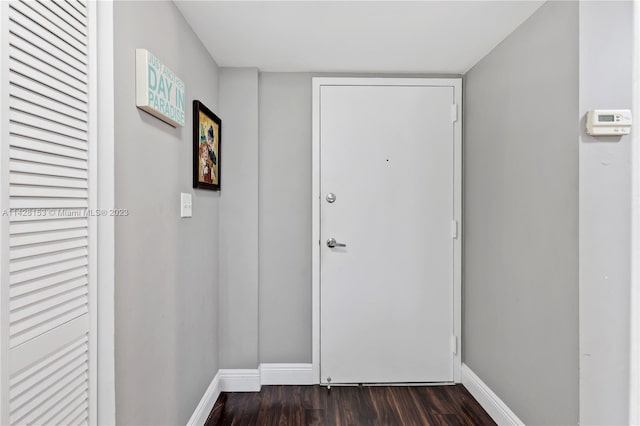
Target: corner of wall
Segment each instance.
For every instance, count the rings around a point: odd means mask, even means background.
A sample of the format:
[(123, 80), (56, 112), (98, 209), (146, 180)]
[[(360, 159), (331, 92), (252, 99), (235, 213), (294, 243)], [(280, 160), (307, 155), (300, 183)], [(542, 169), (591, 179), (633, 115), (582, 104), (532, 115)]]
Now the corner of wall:
[(259, 362), (258, 356), (259, 262), (258, 254), (259, 152), (258, 68), (222, 68), (220, 75), (220, 114), (222, 121), (220, 216), (219, 230), (220, 234), (219, 317), (219, 349), (221, 369), (256, 368)]
[(631, 136), (594, 138), (585, 133), (585, 116), (588, 111), (594, 109), (632, 109), (633, 78), (633, 4), (629, 1), (595, 1), (579, 3), (579, 114), (580, 118), (579, 159), (580, 204), (579, 209), (580, 270), (579, 297), (580, 325), (580, 424), (629, 424), (630, 293), (631, 271)]
[[(115, 280), (116, 420), (118, 424), (184, 424), (218, 368), (217, 332), (218, 243), (219, 193), (191, 188), (192, 164), (191, 100), (198, 99), (215, 111), (218, 106), (218, 67), (172, 2), (114, 2), (115, 171), (115, 207), (129, 210), (129, 216), (115, 219)], [(135, 107), (135, 48), (147, 48), (185, 82), (186, 109), (185, 126), (176, 129)], [(179, 198), (182, 191), (193, 195), (193, 218), (179, 218)]]
[(578, 114), (578, 15), (576, 2), (547, 2), (465, 75), (464, 212), (464, 308), (464, 361), (524, 422), (536, 424), (577, 424), (579, 415), (578, 314), (578, 155), (576, 118)]

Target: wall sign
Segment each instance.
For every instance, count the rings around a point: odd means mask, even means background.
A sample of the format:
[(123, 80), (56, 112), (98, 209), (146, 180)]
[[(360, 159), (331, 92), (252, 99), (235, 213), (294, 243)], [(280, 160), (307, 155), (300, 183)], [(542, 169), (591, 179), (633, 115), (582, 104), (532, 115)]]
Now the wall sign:
[(136, 49), (136, 106), (175, 127), (183, 127), (185, 123), (185, 87), (183, 81), (179, 78), (167, 67), (158, 60), (152, 53), (145, 49)]

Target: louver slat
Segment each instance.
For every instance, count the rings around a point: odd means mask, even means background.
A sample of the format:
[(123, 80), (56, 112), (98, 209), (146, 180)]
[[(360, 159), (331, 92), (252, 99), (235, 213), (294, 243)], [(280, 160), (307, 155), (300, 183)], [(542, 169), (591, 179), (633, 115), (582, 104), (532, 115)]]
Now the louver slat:
[(80, 56), (87, 57), (86, 41), (86, 37), (81, 34), (78, 30), (72, 27), (37, 1), (20, 1), (13, 4), (15, 8), (47, 30), (63, 41), (69, 46), (69, 50), (76, 50)]
[(31, 366), (10, 378), (10, 420), (12, 424), (59, 424), (50, 422), (55, 418), (68, 406), (73, 405), (72, 409), (66, 411), (67, 415), (74, 411), (79, 407), (84, 407), (85, 412), (88, 411), (87, 399), (88, 377), (88, 337), (84, 335), (61, 346), (51, 354), (42, 358)]
[(45, 26), (40, 23), (40, 17), (21, 3), (13, 2), (11, 4), (10, 22), (17, 24), (27, 31), (24, 38), (35, 44), (40, 44), (44, 43), (47, 50), (55, 54), (59, 59), (63, 60), (69, 64), (75, 66), (81, 71), (86, 72), (87, 56), (82, 54), (67, 43), (61, 38), (55, 35)]
[(74, 0), (12, 0), (8, 6), (8, 39), (7, 63), (8, 121), (3, 126), (8, 167), (7, 171), (10, 215), (8, 220), (9, 232), (8, 293), (3, 309), (8, 309), (8, 333), (3, 338), (8, 345), (9, 389), (8, 420), (13, 425), (34, 424), (87, 424), (95, 415), (93, 408), (94, 395), (90, 397), (90, 367), (95, 360), (90, 350), (93, 340), (89, 338), (91, 320), (89, 313), (91, 296), (90, 238), (93, 221), (87, 214), (93, 196), (90, 178), (89, 111), (90, 107), (89, 40), (89, 15), (86, 2)]
[[(10, 44), (20, 51), (35, 58), (39, 58), (43, 62), (48, 64), (54, 68), (86, 85), (87, 81), (87, 76), (77, 68), (69, 64), (46, 50), (42, 44), (35, 45), (26, 40), (24, 31), (18, 24), (14, 23), (10, 27)], [(79, 84), (78, 89), (82, 90), (86, 88)]]

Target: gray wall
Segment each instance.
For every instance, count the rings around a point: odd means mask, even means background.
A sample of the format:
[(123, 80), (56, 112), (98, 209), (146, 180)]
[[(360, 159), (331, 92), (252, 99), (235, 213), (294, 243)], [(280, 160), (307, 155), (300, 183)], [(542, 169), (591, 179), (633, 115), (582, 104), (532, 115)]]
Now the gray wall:
[(548, 2), (469, 71), (465, 80), (464, 131), (464, 160), (463, 361), (527, 424), (577, 424), (579, 395), (578, 344), (578, 8), (577, 2)]
[(221, 68), (220, 79), (220, 116), (222, 120), (221, 155), (220, 244), (219, 321), (219, 342), (220, 368), (256, 368), (258, 364), (258, 195), (259, 152), (258, 137), (258, 70), (254, 68)]
[(584, 123), (586, 112), (591, 109), (622, 108), (630, 109), (632, 102), (632, 49), (633, 37), (632, 6), (630, 2), (580, 2), (580, 132), (579, 154), (580, 168), (580, 423), (584, 425), (599, 424), (603, 425), (628, 424), (628, 411), (630, 311), (630, 274), (631, 136), (596, 138), (586, 135)]
[[(115, 326), (117, 423), (124, 425), (173, 425), (186, 423), (218, 369), (217, 347), (218, 213), (219, 193), (192, 189), (192, 99), (199, 99), (215, 112), (218, 105), (218, 68), (172, 2), (114, 2), (115, 96), (115, 207), (128, 209), (131, 215), (116, 219)], [(135, 107), (135, 51), (137, 47), (148, 49), (185, 81), (187, 107), (185, 127), (175, 129)], [(179, 218), (179, 192), (193, 193), (193, 218)]]
[(296, 73), (260, 73), (259, 101), (260, 121), (259, 248), (259, 261), (260, 363), (311, 363), (312, 341), (311, 288), (311, 189), (312, 99), (311, 84), (313, 76), (332, 77), (461, 77), (455, 75), (395, 74)]
[[(116, 369), (117, 419), (119, 424), (185, 424), (217, 369), (219, 351), (221, 368), (255, 368), (259, 362), (311, 362), (311, 73), (258, 73), (257, 69), (222, 69), (219, 91), (217, 66), (172, 3), (115, 2), (116, 207), (127, 208), (132, 214), (116, 220)], [(578, 8), (575, 2), (549, 2), (470, 71), (465, 80), (464, 360), (527, 424), (575, 424), (578, 420), (578, 354), (583, 367), (581, 419), (583, 423), (617, 423), (626, 411), (627, 349), (627, 251), (628, 140), (605, 144), (586, 140), (578, 146), (577, 116), (594, 107), (628, 107), (630, 91), (626, 83), (630, 64), (618, 62), (626, 54), (610, 49), (612, 41), (631, 40), (629, 4), (612, 7), (587, 2), (582, 6), (578, 33)], [(147, 47), (185, 81), (187, 101), (198, 98), (223, 118), (221, 193), (191, 189), (191, 106), (187, 108), (186, 127), (176, 130), (134, 107), (134, 48)], [(582, 259), (581, 306), (582, 346), (578, 347), (578, 214), (580, 210)], [(179, 192), (194, 193), (194, 218), (179, 219)], [(594, 46), (604, 43), (615, 61), (602, 60)], [(577, 80), (579, 66), (581, 75), (580, 109)], [(578, 175), (583, 196), (578, 208)], [(583, 47), (578, 64), (578, 34)]]
[(311, 74), (299, 73), (260, 73), (260, 221), (260, 361), (264, 363), (311, 363), (311, 199)]

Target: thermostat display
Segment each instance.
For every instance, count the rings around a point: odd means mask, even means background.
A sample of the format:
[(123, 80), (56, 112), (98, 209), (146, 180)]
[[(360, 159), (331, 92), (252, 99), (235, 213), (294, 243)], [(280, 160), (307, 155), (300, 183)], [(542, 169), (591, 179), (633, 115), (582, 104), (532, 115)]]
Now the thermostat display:
[(631, 110), (593, 110), (588, 112), (586, 125), (588, 135), (597, 136), (614, 135), (612, 136), (626, 135), (630, 133), (632, 123)]

